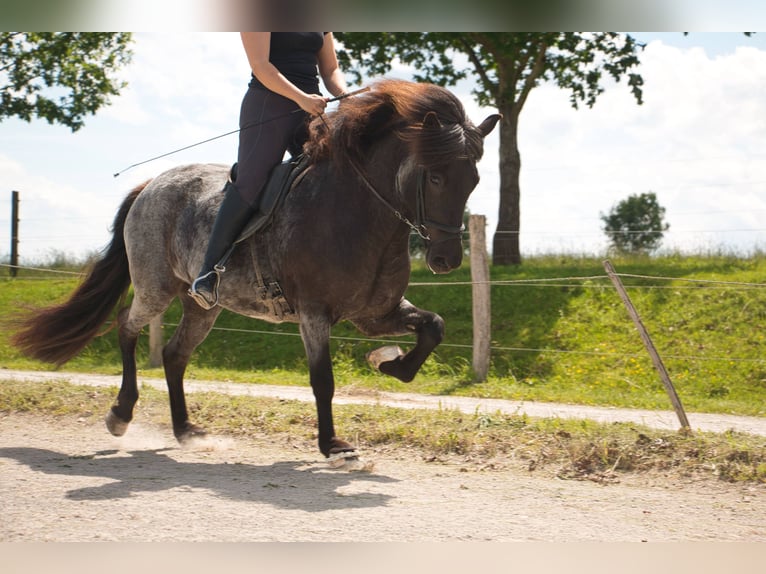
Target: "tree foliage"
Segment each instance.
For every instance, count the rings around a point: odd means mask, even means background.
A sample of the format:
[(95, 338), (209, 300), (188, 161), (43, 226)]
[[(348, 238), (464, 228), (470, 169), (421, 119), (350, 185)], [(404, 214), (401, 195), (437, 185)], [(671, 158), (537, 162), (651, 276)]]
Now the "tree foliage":
[(117, 94), (126, 84), (116, 78), (116, 72), (130, 61), (132, 54), (129, 48), (131, 33), (38, 33), (4, 32), (0, 34), (0, 121), (6, 118), (16, 117), (29, 122), (35, 117), (69, 127), (74, 133), (84, 125), (84, 117), (93, 114), (109, 102), (109, 97)]
[(342, 47), (338, 56), (342, 67), (361, 80), (362, 70), (372, 77), (388, 73), (396, 60), (414, 67), (413, 79), (448, 86), (470, 77), (475, 81), (473, 93), (480, 105), (494, 107), (503, 115), (500, 132), (500, 200), (497, 229), (493, 241), (493, 264), (517, 264), (521, 262), (519, 243), (520, 219), (520, 195), (519, 176), (521, 165), (518, 143), (518, 121), (520, 113), (531, 91), (542, 82), (549, 81), (568, 91), (571, 105), (575, 108), (582, 104), (592, 106), (603, 91), (607, 78), (618, 82), (625, 76), (631, 92), (638, 103), (642, 102), (642, 77), (633, 71), (639, 64), (638, 51), (641, 46), (630, 35), (615, 33), (473, 33), (410, 32), (406, 33), (337, 33)]
[(664, 221), (665, 209), (658, 204), (656, 193), (649, 192), (630, 196), (615, 205), (608, 215), (601, 214), (601, 218), (604, 223), (603, 229), (609, 240), (612, 248), (621, 253), (648, 253), (658, 248), (663, 237), (663, 232), (669, 230), (669, 224)]

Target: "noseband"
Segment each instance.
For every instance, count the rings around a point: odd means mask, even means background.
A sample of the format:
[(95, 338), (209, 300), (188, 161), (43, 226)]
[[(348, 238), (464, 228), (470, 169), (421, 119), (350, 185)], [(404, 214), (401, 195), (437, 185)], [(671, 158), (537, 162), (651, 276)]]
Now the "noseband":
[[(456, 226), (441, 223), (427, 218), (425, 207), (425, 186), (426, 170), (420, 167), (416, 192), (416, 210), (414, 223), (406, 217), (378, 192), (361, 168), (354, 160), (349, 161), (359, 177), (365, 185), (379, 201), (385, 205), (398, 219), (404, 223), (414, 232), (427, 242), (431, 244), (432, 240), (428, 232), (428, 228), (436, 229), (448, 235), (460, 237), (465, 229), (465, 225)], [(452, 239), (454, 237), (448, 237), (439, 241), (439, 243)]]

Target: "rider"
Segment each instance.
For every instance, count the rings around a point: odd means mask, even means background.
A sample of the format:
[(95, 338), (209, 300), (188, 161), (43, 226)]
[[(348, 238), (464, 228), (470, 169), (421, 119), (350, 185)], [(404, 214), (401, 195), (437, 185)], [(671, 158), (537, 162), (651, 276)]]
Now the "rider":
[(281, 161), (286, 150), (294, 156), (299, 154), (308, 134), (306, 125), (309, 117), (320, 114), (325, 110), (327, 99), (321, 95), (319, 88), (320, 75), (326, 89), (334, 96), (340, 96), (348, 90), (338, 63), (332, 33), (310, 33), (242, 32), (241, 38), (252, 72), (251, 80), (241, 105), (237, 172), (235, 181), (227, 181), (224, 187), (225, 194), (213, 227), (202, 267), (187, 293), (203, 308), (210, 309), (218, 303), (218, 286), (223, 269), (217, 266), (258, 207), (260, 196), (272, 168)]

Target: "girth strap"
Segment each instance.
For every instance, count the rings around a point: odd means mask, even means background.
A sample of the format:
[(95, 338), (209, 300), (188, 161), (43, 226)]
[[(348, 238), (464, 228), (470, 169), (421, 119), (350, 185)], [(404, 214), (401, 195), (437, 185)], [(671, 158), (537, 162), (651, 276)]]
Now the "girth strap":
[(253, 267), (256, 277), (256, 282), (253, 286), (258, 300), (262, 301), (265, 305), (270, 306), (273, 315), (280, 320), (295, 316), (295, 312), (285, 297), (281, 287), (272, 269), (270, 258), (263, 241), (251, 241), (249, 245)]

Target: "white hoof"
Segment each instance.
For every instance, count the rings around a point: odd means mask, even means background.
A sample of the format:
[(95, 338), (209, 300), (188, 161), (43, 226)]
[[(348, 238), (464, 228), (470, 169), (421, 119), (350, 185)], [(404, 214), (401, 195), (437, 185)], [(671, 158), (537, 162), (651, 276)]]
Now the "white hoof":
[(111, 409), (110, 409), (105, 417), (105, 421), (107, 428), (112, 435), (117, 436), (123, 436), (128, 429), (129, 423), (127, 423), (118, 418)]
[(379, 348), (369, 352), (366, 358), (373, 368), (378, 369), (381, 363), (394, 360), (406, 353), (397, 345), (391, 345)]
[(374, 467), (374, 463), (362, 460), (356, 452), (347, 452), (331, 455), (327, 460), (328, 466), (333, 469), (351, 472), (372, 472)]

